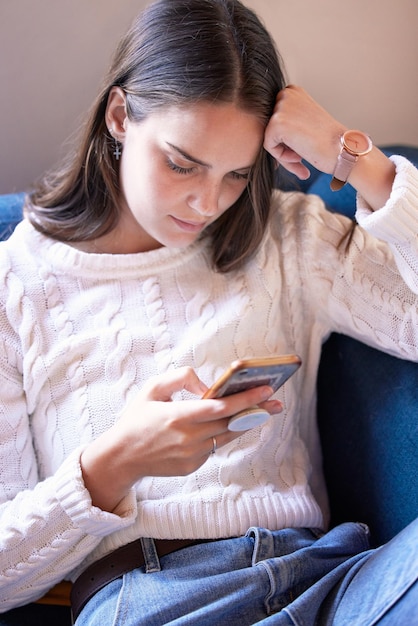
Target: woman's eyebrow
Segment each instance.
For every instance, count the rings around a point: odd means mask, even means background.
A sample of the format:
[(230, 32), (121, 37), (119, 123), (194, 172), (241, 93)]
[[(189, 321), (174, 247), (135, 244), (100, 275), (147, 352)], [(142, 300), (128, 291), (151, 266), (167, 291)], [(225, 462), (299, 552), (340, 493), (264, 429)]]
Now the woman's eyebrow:
[(194, 157), (179, 147), (167, 142), (167, 145), (173, 149), (177, 152), (183, 157), (187, 160), (193, 162), (202, 166), (210, 168), (211, 166), (208, 164), (195, 157)]
[[(167, 145), (180, 154), (184, 158), (189, 161), (193, 162), (200, 165), (204, 167), (211, 168), (212, 166), (191, 155), (179, 147), (174, 145), (167, 141)], [(234, 171), (238, 172), (245, 171), (249, 171), (254, 166), (250, 165), (235, 169)]]

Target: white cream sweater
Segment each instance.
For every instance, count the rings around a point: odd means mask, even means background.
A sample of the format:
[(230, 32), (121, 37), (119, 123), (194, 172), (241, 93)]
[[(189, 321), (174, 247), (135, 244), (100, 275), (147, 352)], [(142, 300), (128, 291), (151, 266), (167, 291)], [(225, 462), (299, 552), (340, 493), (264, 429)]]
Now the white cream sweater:
[[(386, 206), (373, 215), (359, 199), (358, 219), (363, 228), (358, 228), (348, 251), (339, 243), (348, 226), (346, 218), (327, 212), (319, 198), (295, 193), (274, 193), (274, 220), (256, 257), (241, 271), (225, 275), (210, 271), (206, 244), (198, 243), (186, 249), (166, 249), (131, 255), (88, 254), (41, 236), (24, 220), (9, 240), (0, 245), (0, 611), (31, 601), (65, 577), (72, 579), (91, 561), (140, 536), (159, 538), (213, 538), (241, 535), (253, 524), (271, 528), (326, 525), (326, 505), (315, 416), (315, 383), (322, 341), (335, 329), (405, 358), (418, 359), (418, 236), (418, 172), (406, 161), (396, 156), (397, 176), (392, 196)], [(217, 451), (198, 471), (186, 477), (142, 479), (112, 514), (94, 508), (82, 480), (78, 458), (83, 447), (114, 423), (124, 406), (150, 376), (184, 365), (192, 365), (207, 384), (212, 383), (230, 361), (238, 357), (293, 352), (301, 355), (303, 366), (278, 394), (285, 407), (284, 412)]]

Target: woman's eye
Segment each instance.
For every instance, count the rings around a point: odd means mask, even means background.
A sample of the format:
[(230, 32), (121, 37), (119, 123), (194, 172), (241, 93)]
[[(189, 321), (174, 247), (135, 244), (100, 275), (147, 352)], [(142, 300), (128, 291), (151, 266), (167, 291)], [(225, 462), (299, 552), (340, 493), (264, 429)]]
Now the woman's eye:
[[(187, 167), (181, 166), (177, 164), (169, 158), (167, 158), (167, 164), (170, 169), (175, 172), (179, 174), (184, 175), (192, 174), (196, 172), (197, 168), (196, 166)], [(249, 172), (245, 173), (235, 172), (237, 171), (233, 171), (228, 175), (233, 179), (239, 181), (243, 181), (247, 182), (249, 179)]]
[(249, 179), (249, 173), (247, 173), (231, 172), (231, 175), (234, 179), (242, 181), (248, 181)]
[(169, 168), (173, 171), (180, 174), (189, 174), (195, 172), (196, 168), (194, 167), (187, 168), (178, 165), (169, 159), (167, 159), (167, 163)]

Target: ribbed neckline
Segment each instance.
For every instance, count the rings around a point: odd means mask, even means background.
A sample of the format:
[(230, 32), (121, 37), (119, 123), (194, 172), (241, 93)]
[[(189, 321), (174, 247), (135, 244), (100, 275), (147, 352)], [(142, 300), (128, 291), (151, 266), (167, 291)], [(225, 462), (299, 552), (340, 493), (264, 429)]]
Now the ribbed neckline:
[(209, 254), (209, 244), (208, 240), (197, 242), (185, 248), (170, 248), (164, 247), (147, 252), (124, 254), (94, 253), (81, 251), (65, 243), (56, 241), (40, 233), (32, 226), (28, 220), (24, 219), (15, 229), (16, 236), (22, 238), (26, 249), (38, 258), (41, 258), (57, 271), (61, 271), (67, 274), (97, 275), (99, 272), (101, 277), (109, 275), (113, 278), (137, 275), (145, 276), (152, 273), (171, 270), (188, 263), (196, 256)]

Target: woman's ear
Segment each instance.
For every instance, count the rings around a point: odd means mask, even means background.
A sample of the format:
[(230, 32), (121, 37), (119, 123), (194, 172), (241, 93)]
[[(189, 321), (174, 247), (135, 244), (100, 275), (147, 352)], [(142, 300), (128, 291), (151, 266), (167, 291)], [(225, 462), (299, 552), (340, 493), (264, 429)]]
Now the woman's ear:
[(123, 90), (119, 87), (112, 87), (108, 97), (108, 99), (105, 116), (107, 126), (113, 137), (121, 143), (125, 134), (127, 117), (126, 102), (126, 96)]

